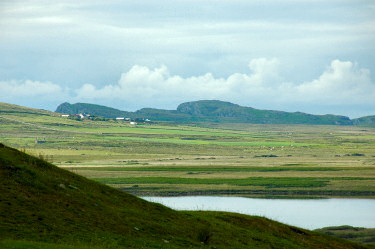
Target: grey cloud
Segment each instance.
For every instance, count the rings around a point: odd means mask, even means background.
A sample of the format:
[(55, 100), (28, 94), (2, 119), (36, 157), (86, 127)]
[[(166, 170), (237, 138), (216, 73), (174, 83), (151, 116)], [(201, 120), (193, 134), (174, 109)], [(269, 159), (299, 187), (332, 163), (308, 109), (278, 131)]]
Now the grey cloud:
[[(137, 108), (145, 106), (174, 107), (177, 103), (194, 98), (219, 98), (242, 104), (268, 108), (277, 105), (289, 109), (308, 108), (302, 104), (313, 103), (320, 94), (320, 100), (338, 106), (347, 95), (352, 104), (360, 105), (358, 98), (351, 98), (349, 94), (369, 96), (368, 90), (374, 80), (374, 76), (361, 71), (361, 67), (375, 72), (374, 58), (375, 18), (373, 4), (368, 1), (336, 0), (331, 1), (295, 0), (268, 0), (264, 1), (228, 0), (193, 1), (189, 0), (167, 0), (162, 3), (148, 0), (130, 1), (107, 0), (62, 1), (52, 4), (44, 0), (0, 0), (0, 80), (13, 79), (29, 79), (34, 82), (52, 82), (61, 88), (68, 100), (93, 100), (120, 108)], [(333, 77), (329, 70), (339, 73), (351, 72), (351, 77), (357, 77), (358, 87), (348, 85), (346, 78), (342, 78), (342, 93), (337, 96), (329, 95), (339, 83), (333, 84)], [(248, 64), (249, 58), (279, 58), (263, 61), (271, 65), (261, 65), (261, 60), (254, 60), (255, 65), (249, 69)], [(135, 84), (136, 73), (142, 76), (145, 83)], [(332, 65), (325, 71), (325, 64), (336, 59), (340, 62)], [(145, 98), (141, 101), (134, 99), (131, 90)], [(125, 71), (118, 84), (113, 84), (121, 73)], [(321, 89), (327, 83), (327, 96)], [(293, 105), (289, 100), (295, 98), (299, 104)], [(344, 61), (351, 61), (351, 66), (345, 67)], [(96, 99), (85, 93), (91, 92)], [(146, 77), (156, 77), (153, 81)], [(75, 90), (66, 91), (68, 87)], [(29, 100), (34, 104), (36, 100)]]

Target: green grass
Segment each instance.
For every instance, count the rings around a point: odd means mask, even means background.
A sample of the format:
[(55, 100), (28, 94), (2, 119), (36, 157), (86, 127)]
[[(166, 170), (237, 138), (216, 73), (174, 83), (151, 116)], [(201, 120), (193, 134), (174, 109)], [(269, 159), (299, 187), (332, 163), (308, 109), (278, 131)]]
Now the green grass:
[(110, 138), (117, 141), (125, 140), (130, 141), (150, 142), (157, 143), (170, 143), (175, 144), (198, 145), (208, 145), (231, 146), (244, 146), (242, 147), (250, 146), (254, 146), (258, 147), (263, 146), (279, 147), (292, 146), (317, 146), (313, 144), (303, 143), (286, 142), (266, 141), (248, 141), (244, 142), (228, 141), (229, 142), (221, 141), (211, 141), (196, 139), (192, 139), (164, 138), (146, 138), (136, 137), (114, 136)]
[(95, 249), (95, 248), (99, 249), (99, 247), (95, 247), (94, 245), (89, 246), (74, 246), (63, 244), (41, 243), (43, 242), (27, 241), (7, 240), (1, 241), (0, 239), (0, 248), (5, 249), (41, 249), (39, 248), (48, 249), (90, 249), (88, 248)]
[[(82, 170), (107, 171), (155, 171), (174, 172), (178, 171), (183, 172), (270, 172), (293, 171), (342, 171), (342, 168), (324, 167), (185, 167), (183, 166), (177, 167), (124, 167), (118, 166), (118, 164), (113, 164), (119, 167), (77, 167), (65, 168), (71, 170)], [(133, 162), (127, 162), (126, 165), (138, 165), (143, 163)], [(358, 170), (357, 168), (349, 168), (345, 170), (349, 170)], [(363, 170), (365, 169), (358, 169)]]
[[(256, 178), (234, 179), (216, 179), (208, 178), (210, 179), (188, 178), (178, 178), (156, 177), (133, 177), (129, 178), (99, 178), (93, 179), (105, 184), (170, 184), (222, 184), (242, 186), (264, 186), (268, 188), (295, 187), (322, 187), (326, 186), (328, 181), (324, 179), (320, 178), (316, 179), (308, 178), (289, 178), (285, 177), (281, 178)], [(370, 180), (375, 180), (374, 178)]]

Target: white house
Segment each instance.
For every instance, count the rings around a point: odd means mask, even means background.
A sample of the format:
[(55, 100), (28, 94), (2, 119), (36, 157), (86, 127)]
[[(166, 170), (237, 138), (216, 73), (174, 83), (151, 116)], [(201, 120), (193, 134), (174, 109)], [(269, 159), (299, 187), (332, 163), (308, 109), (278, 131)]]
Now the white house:
[(135, 122), (130, 122), (131, 125), (137, 125), (137, 123)]
[(62, 114), (61, 117), (69, 117), (71, 115), (67, 114)]
[(124, 117), (116, 117), (116, 120), (124, 120)]

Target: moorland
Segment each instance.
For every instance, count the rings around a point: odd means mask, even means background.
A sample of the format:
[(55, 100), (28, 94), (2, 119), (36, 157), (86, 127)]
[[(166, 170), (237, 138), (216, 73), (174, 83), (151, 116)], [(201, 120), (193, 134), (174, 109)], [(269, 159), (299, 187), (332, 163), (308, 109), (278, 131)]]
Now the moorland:
[(85, 119), (79, 120), (65, 118), (57, 113), (2, 103), (0, 110), (0, 139), (6, 144), (48, 161), (73, 172), (136, 195), (176, 196), (181, 195), (231, 195), (253, 197), (282, 198), (321, 198), (336, 197), (375, 198), (375, 128), (370, 126), (336, 125), (298, 125), (196, 122), (192, 123), (160, 122), (132, 125), (128, 122), (106, 119), (102, 121)]

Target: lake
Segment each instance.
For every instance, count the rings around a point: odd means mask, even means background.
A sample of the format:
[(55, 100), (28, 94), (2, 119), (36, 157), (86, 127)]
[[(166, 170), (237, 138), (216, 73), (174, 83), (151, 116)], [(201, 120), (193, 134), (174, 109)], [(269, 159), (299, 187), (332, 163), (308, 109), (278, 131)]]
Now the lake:
[(311, 230), (313, 229), (331, 226), (349, 225), (359, 227), (375, 228), (375, 200), (371, 199), (276, 199), (264, 199), (237, 197), (221, 197), (199, 196), (191, 197), (143, 197), (143, 199), (153, 202), (159, 203), (176, 210), (199, 210), (220, 211), (233, 212), (250, 215), (262, 216), (287, 224)]

